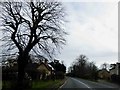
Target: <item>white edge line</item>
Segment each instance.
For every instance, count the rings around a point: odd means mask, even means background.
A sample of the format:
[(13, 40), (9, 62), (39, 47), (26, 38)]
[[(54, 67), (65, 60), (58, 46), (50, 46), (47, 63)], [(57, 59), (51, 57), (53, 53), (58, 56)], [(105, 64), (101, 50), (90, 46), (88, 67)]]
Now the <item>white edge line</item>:
[(76, 79), (72, 78), (73, 79), (78, 82), (82, 84), (88, 88), (92, 88), (90, 87), (84, 83)]
[(61, 88), (66, 84), (67, 80), (59, 87), (60, 88)]
[[(91, 82), (92, 83), (104, 86), (110, 88), (115, 88), (113, 86), (109, 86), (101, 83)], [(82, 82), (76, 79), (72, 78), (73, 79), (84, 85), (89, 88), (91, 88), (89, 86)]]

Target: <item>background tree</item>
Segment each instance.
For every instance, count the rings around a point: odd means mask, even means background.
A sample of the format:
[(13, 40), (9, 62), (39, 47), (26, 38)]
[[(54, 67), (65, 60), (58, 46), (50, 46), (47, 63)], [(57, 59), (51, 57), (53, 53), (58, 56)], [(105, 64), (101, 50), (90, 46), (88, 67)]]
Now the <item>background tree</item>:
[(63, 79), (65, 75), (66, 71), (66, 66), (62, 63), (59, 62), (59, 60), (54, 60), (54, 62), (50, 62), (50, 64), (54, 69), (55, 75), (57, 79)]
[(110, 66), (108, 63), (103, 63), (101, 66), (102, 70), (103, 69), (109, 70)]
[(88, 58), (84, 55), (80, 55), (76, 60), (77, 60), (76, 65), (74, 66), (77, 70), (77, 76), (78, 74), (81, 78), (83, 75), (81, 75), (86, 73), (86, 66)]
[(69, 72), (67, 75), (78, 77), (83, 78), (89, 79), (93, 79), (96, 80), (97, 79), (97, 75), (98, 69), (94, 62), (89, 62), (87, 56), (83, 55), (80, 55), (76, 60), (76, 61), (71, 67), (70, 65)]
[(66, 33), (62, 27), (64, 22), (64, 15), (65, 17), (64, 9), (61, 3), (59, 2), (52, 2), (45, 0), (47, 1), (41, 2), (36, 2), (38, 1), (30, 2), (9, 2), (2, 2), (1, 5), (2, 10), (1, 11), (1, 17), (2, 27), (4, 37), (2, 39), (4, 42), (5, 49), (9, 50), (9, 53), (13, 53), (13, 52), (18, 54), (18, 61), (17, 59), (18, 67), (18, 82), (22, 83), (24, 76), (25, 72), (24, 71), (26, 65), (27, 65), (30, 53), (33, 52), (36, 54), (41, 54), (43, 53), (51, 58), (55, 51), (60, 49), (61, 45), (66, 43), (65, 42), (64, 36)]

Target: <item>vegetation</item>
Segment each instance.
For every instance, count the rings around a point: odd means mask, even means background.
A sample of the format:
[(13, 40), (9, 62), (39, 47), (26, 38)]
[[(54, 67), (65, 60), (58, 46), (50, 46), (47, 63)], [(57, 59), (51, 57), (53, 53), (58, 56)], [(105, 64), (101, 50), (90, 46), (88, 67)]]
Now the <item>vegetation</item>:
[(57, 60), (53, 60), (55, 61), (50, 63), (50, 64), (55, 70), (55, 78), (58, 79), (64, 79), (66, 71), (66, 67), (63, 63), (59, 63), (59, 61)]
[(64, 83), (65, 79), (60, 79), (53, 81), (54, 80), (42, 81), (33, 81), (32, 88), (58, 88)]
[(5, 55), (9, 55), (13, 54), (18, 55), (17, 64), (18, 62), (18, 88), (20, 85), (20, 89), (22, 87), (25, 73), (25, 68), (29, 61), (30, 55), (30, 53), (33, 53), (39, 55), (42, 53), (50, 58), (53, 56), (55, 51), (59, 50), (62, 44), (66, 44), (65, 43), (64, 35), (66, 35), (66, 33), (61, 25), (63, 25), (65, 13), (62, 5), (60, 2), (50, 2), (46, 0), (47, 1), (42, 2), (38, 2), (35, 0), (32, 1), (34, 2), (26, 2), (28, 1), (20, 2), (10, 2), (12, 1), (4, 2), (0, 3), (0, 4), (2, 8), (2, 12), (0, 16), (1, 17), (0, 19), (2, 23), (3, 36), (2, 40), (4, 41), (4, 49), (7, 49), (3, 51)]
[[(45, 72), (40, 71), (40, 68), (38, 71), (37, 67), (40, 67), (38, 66), (42, 64), (38, 63), (32, 63), (28, 64), (32, 67), (27, 67), (27, 70), (26, 68), (25, 73), (26, 71), (23, 83), (25, 89), (26, 88), (45, 88), (45, 87), (49, 88), (49, 86), (55, 86), (55, 88), (59, 86), (64, 81), (65, 77), (66, 67), (65, 68), (64, 64), (59, 63), (58, 59), (57, 62), (58, 60), (56, 67), (53, 67), (53, 69), (49, 67), (49, 63), (48, 65), (46, 58), (45, 61), (40, 62), (44, 64), (42, 65), (46, 65), (42, 67), (44, 67), (48, 68), (49, 71), (50, 69), (51, 74), (47, 75), (47, 74), (46, 70)], [(11, 59), (9, 58), (6, 62), (8, 63), (3, 65), (5, 66), (2, 67), (3, 71), (2, 69), (3, 74), (2, 72), (3, 78), (2, 76), (3, 84), (3, 89), (5, 88), (9, 88), (13, 89), (17, 87), (17, 71), (16, 64), (17, 64), (15, 59)], [(58, 70), (56, 68), (62, 68)], [(64, 65), (64, 69), (63, 67)], [(54, 63), (55, 65), (55, 62)]]
[(69, 73), (67, 75), (69, 76), (78, 77), (86, 79), (96, 80), (98, 75), (97, 76), (98, 72), (98, 69), (96, 65), (95, 66), (94, 62), (91, 62), (87, 61), (88, 59), (85, 55), (81, 55), (76, 59), (76, 63), (75, 61), (74, 64), (70, 67), (69, 68)]
[[(25, 84), (27, 85), (26, 88), (32, 89), (43, 88), (43, 89), (47, 88), (51, 89), (49, 88), (56, 88), (57, 89), (65, 82), (66, 78), (64, 79), (50, 80), (33, 80), (30, 84), (30, 81), (28, 86), (27, 83)], [(7, 88), (8, 89), (15, 89), (16, 81), (3, 81), (3, 86), (2, 84), (3, 88), (2, 86), (3, 90)]]
[(111, 74), (111, 81), (116, 83), (120, 84), (120, 80), (119, 82), (120, 78), (120, 75), (113, 74), (112, 76)]
[[(101, 69), (98, 69), (98, 68), (95, 64), (94, 62), (89, 62), (87, 57), (85, 55), (81, 55), (75, 60), (77, 61), (74, 61), (72, 65), (69, 67), (68, 71), (67, 76), (77, 77), (85, 79), (87, 79), (95, 81), (100, 81), (97, 79), (102, 79), (107, 81), (110, 82), (117, 83), (119, 84), (120, 77), (119, 73), (118, 75), (116, 74), (117, 72), (115, 71), (119, 70), (119, 69), (120, 65), (118, 64), (119, 66), (115, 67), (117, 65), (115, 64), (110, 64), (112, 65), (110, 70), (110, 65), (106, 63), (101, 64), (101, 68), (100, 66)], [(111, 70), (113, 69), (117, 69), (114, 71), (113, 70), (111, 74), (110, 71)]]
[(102, 70), (103, 69), (109, 70), (110, 69), (110, 65), (109, 64), (104, 62), (101, 66)]

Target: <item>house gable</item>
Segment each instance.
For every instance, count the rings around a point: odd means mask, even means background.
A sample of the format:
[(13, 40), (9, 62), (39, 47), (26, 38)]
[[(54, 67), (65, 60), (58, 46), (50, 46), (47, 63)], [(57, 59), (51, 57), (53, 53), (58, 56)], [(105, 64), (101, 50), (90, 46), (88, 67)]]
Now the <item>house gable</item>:
[(45, 73), (49, 75), (51, 74), (51, 70), (48, 66), (43, 63), (42, 63), (38, 66), (37, 70), (41, 72), (41, 73)]
[(113, 74), (120, 75), (120, 63), (115, 63), (117, 64), (110, 64), (113, 66), (110, 70), (110, 74), (113, 75)]

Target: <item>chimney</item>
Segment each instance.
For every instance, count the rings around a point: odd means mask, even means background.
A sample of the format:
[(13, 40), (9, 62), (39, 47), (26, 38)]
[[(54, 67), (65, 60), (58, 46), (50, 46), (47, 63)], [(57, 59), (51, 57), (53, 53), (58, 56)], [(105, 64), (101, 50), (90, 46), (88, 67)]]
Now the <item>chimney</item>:
[(47, 66), (48, 63), (48, 60), (46, 58), (44, 62)]
[(59, 63), (59, 60), (54, 59), (54, 63)]

